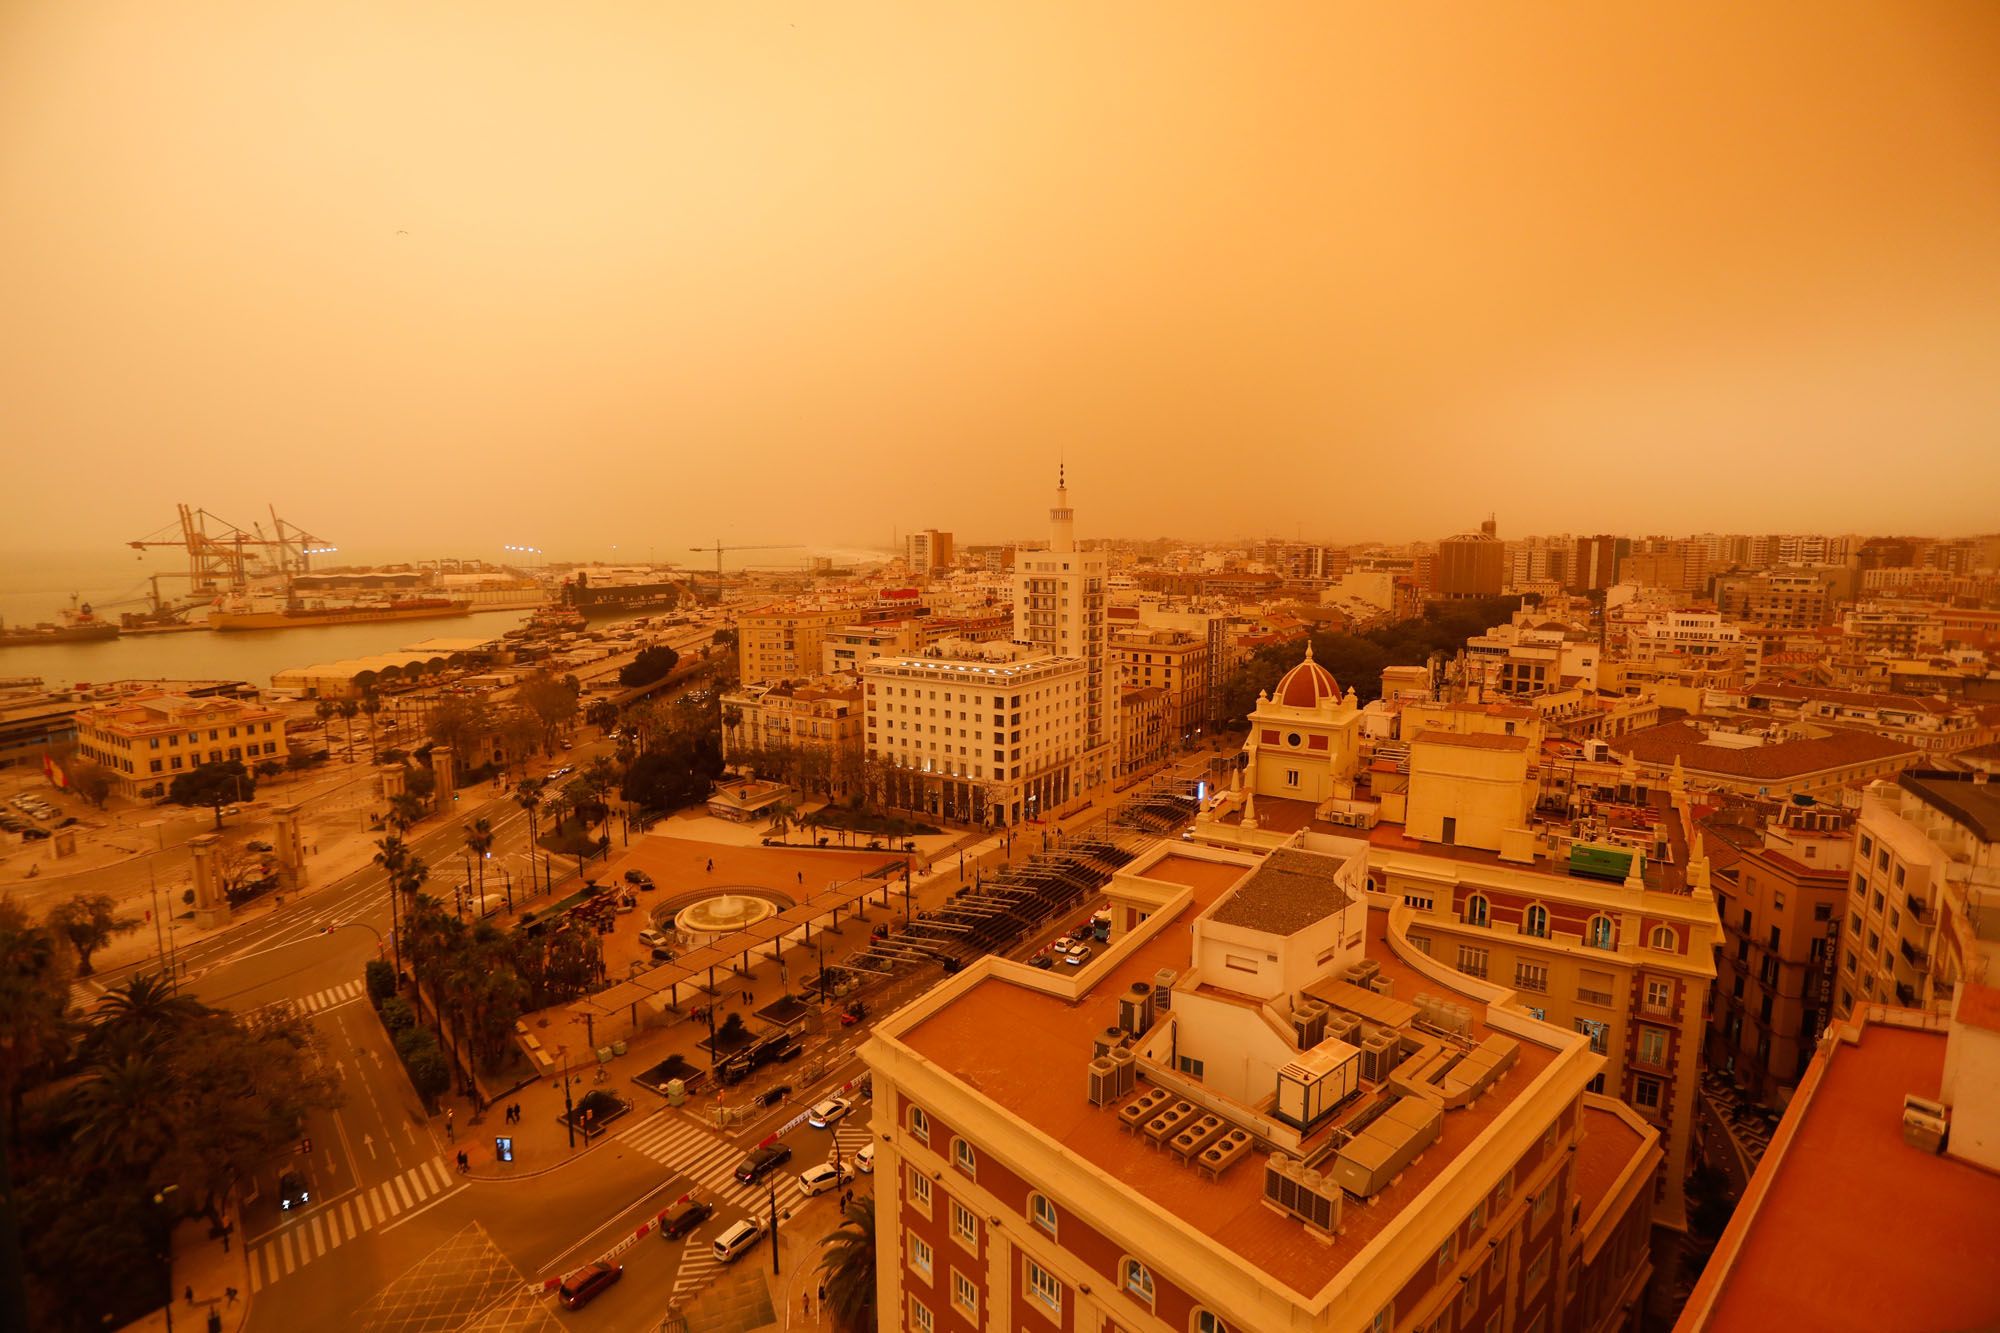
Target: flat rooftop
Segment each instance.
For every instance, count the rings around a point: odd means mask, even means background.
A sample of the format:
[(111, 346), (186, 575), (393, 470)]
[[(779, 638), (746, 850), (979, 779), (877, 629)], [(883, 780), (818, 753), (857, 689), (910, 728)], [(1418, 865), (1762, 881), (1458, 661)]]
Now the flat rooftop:
[[(1441, 1137), (1369, 1204), (1345, 1207), (1340, 1234), (1329, 1243), (1296, 1219), (1263, 1204), (1263, 1154), (1254, 1151), (1213, 1181), (1122, 1130), (1115, 1106), (1092, 1107), (1085, 1092), (1093, 1039), (1115, 1015), (1115, 1001), (1137, 981), (1151, 985), (1159, 969), (1189, 969), (1192, 921), (1255, 869), (1171, 853), (1145, 872), (1145, 879), (1186, 886), (1192, 901), (1074, 1002), (990, 976), (900, 1036), (913, 1050), (1029, 1126), (1117, 1180), (1122, 1186), (1207, 1236), (1215, 1245), (1303, 1295), (1319, 1292), (1500, 1117), (1556, 1058), (1557, 1048), (1522, 1041), (1515, 1065), (1470, 1107), (1444, 1113)], [(1387, 943), (1388, 914), (1370, 911), (1365, 952), (1392, 981), (1396, 998), (1446, 993), (1446, 987), (1403, 964)], [(1472, 1012), (1474, 1041), (1486, 1035), (1484, 1005), (1454, 994)], [(1308, 1151), (1319, 1145), (1357, 1106), (1326, 1123), (1307, 1142)], [(1315, 989), (1348, 984), (1323, 981)]]
[(1946, 1032), (1869, 1021), (1856, 1042), (1838, 1041), (1824, 1061), (1817, 1084), (1808, 1073), (1676, 1330), (1862, 1329), (1973, 1329), (2000, 1325), (2000, 1284), (1992, 1274), (1994, 1226), (2000, 1218), (2000, 1176), (1947, 1156), (1926, 1153), (1902, 1141), (1901, 1120), (1905, 1093), (1937, 1097), (1948, 1043)]

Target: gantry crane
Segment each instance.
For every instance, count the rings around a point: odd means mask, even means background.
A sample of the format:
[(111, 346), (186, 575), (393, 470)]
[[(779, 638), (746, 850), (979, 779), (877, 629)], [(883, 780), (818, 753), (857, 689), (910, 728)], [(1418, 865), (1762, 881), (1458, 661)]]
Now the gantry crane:
[[(267, 538), (258, 524), (249, 532), (203, 510), (179, 504), (177, 523), (126, 544), (140, 552), (149, 547), (175, 547), (187, 551), (190, 594), (208, 595), (243, 591), (249, 582), (251, 560), (286, 578), (308, 571), (310, 556), (334, 549), (294, 525), (289, 525), (270, 510), (275, 535)], [(178, 536), (167, 536), (178, 526)], [(219, 526), (211, 532), (210, 521)]]

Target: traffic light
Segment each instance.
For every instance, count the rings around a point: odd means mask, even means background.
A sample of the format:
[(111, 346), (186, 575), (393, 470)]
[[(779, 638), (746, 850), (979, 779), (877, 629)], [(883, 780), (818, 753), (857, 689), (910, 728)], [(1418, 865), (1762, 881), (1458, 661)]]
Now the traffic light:
[(309, 1136), (302, 1139), (297, 1150), (300, 1155), (310, 1155), (312, 1151), (312, 1141)]

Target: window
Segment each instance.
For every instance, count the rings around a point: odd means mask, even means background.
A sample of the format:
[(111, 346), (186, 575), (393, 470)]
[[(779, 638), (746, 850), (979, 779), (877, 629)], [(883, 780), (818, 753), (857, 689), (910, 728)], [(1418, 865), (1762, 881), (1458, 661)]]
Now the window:
[(1148, 1269), (1136, 1259), (1127, 1258), (1121, 1266), (1122, 1282), (1126, 1292), (1149, 1306), (1153, 1304), (1155, 1296), (1154, 1281)]
[(1475, 894), (1466, 899), (1464, 918), (1467, 924), (1483, 927), (1489, 925), (1489, 901), (1482, 895)]
[(1461, 945), (1458, 951), (1458, 969), (1471, 976), (1484, 979), (1487, 975), (1488, 951), (1483, 948)]
[(1062, 1311), (1062, 1286), (1058, 1280), (1031, 1259), (1024, 1257), (1026, 1295), (1041, 1304), (1055, 1317), (1059, 1319)]
[(954, 1164), (968, 1175), (977, 1176), (976, 1155), (971, 1145), (962, 1139), (953, 1139), (953, 1156)]
[(913, 1205), (928, 1216), (931, 1208), (932, 1198), (932, 1181), (912, 1164), (908, 1169), (909, 1196)]
[(1648, 1026), (1642, 1026), (1639, 1031), (1638, 1058), (1640, 1062), (1657, 1067), (1664, 1067), (1667, 1062), (1667, 1034), (1664, 1029)]
[(1483, 1201), (1476, 1205), (1468, 1216), (1465, 1225), (1468, 1236), (1475, 1235), (1483, 1228), (1485, 1221), (1485, 1206)]
[(1671, 927), (1662, 925), (1654, 927), (1650, 934), (1650, 947), (1656, 950), (1667, 952), (1679, 952), (1678, 934)]
[(1529, 906), (1523, 916), (1522, 934), (1538, 938), (1549, 938), (1549, 916), (1546, 908), (1537, 904)]
[(1548, 989), (1548, 966), (1541, 964), (1519, 961), (1516, 966), (1515, 984), (1518, 989), (1545, 993)]
[(1299, 770), (1289, 768), (1286, 772), (1286, 785), (1293, 787), (1299, 786)]
[(1588, 925), (1584, 941), (1589, 947), (1607, 950), (1615, 948), (1615, 923), (1607, 916), (1600, 915), (1592, 918)]
[(974, 1283), (955, 1267), (952, 1271), (952, 1303), (975, 1322), (978, 1317), (978, 1290)]
[(1176, 1058), (1180, 1071), (1198, 1080), (1203, 1078), (1206, 1066), (1202, 1060), (1183, 1055)]
[(930, 1140), (930, 1128), (927, 1114), (919, 1107), (912, 1105), (909, 1109), (908, 1119), (910, 1132), (914, 1138), (928, 1146)]
[(1658, 1110), (1661, 1102), (1662, 1084), (1656, 1079), (1642, 1076), (1634, 1080), (1633, 1104), (1646, 1109)]
[(1608, 1052), (1610, 1023), (1594, 1020), (1580, 1018), (1575, 1020), (1575, 1030), (1589, 1038), (1590, 1049), (1595, 1053), (1604, 1054)]
[(927, 1281), (931, 1279), (933, 1263), (933, 1252), (929, 1244), (920, 1236), (910, 1231), (908, 1237), (909, 1264), (911, 1268)]
[(1544, 1245), (1535, 1258), (1530, 1263), (1524, 1273), (1522, 1292), (1524, 1297), (1536, 1291), (1548, 1277), (1552, 1245)]
[(1052, 1203), (1047, 1197), (1040, 1194), (1033, 1194), (1030, 1199), (1030, 1207), (1031, 1217), (1034, 1223), (1052, 1237), (1057, 1236), (1057, 1213)]
[(951, 1227), (954, 1238), (965, 1245), (976, 1250), (978, 1239), (978, 1224), (975, 1215), (957, 1199), (952, 1199), (951, 1204)]
[(1194, 1333), (1229, 1333), (1228, 1327), (1221, 1318), (1206, 1310), (1196, 1310), (1191, 1326)]
[(1669, 1011), (1671, 1003), (1672, 985), (1670, 981), (1659, 979), (1647, 979), (1645, 983), (1644, 996), (1645, 1008), (1651, 1012), (1664, 1014)]
[(912, 1329), (922, 1333), (934, 1333), (935, 1327), (933, 1313), (913, 1296), (910, 1300), (910, 1322)]
[(1430, 954), (1432, 950), (1431, 939), (1426, 935), (1412, 933), (1407, 936), (1410, 945), (1426, 955)]
[(1451, 1265), (1456, 1257), (1456, 1233), (1447, 1236), (1436, 1252), (1436, 1267), (1440, 1273)]

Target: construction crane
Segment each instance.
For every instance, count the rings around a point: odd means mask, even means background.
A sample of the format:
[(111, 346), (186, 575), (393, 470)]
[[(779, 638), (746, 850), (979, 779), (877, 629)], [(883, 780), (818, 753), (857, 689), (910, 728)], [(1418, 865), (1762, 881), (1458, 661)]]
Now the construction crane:
[(741, 545), (724, 546), (719, 540), (711, 547), (700, 547), (688, 548), (695, 553), (704, 553), (713, 552), (716, 560), (715, 571), (716, 582), (719, 590), (722, 580), (722, 557), (725, 552), (731, 552), (757, 550), (781, 550), (804, 549), (795, 544)]
[(259, 572), (272, 572), (287, 578), (308, 571), (311, 555), (330, 553), (334, 548), (294, 525), (288, 525), (271, 511), (276, 536), (266, 537), (259, 525), (249, 532), (203, 510), (179, 504), (177, 523), (126, 544), (141, 552), (150, 547), (172, 547), (187, 551), (190, 594), (213, 595), (228, 591), (241, 591), (247, 586), (253, 559), (262, 567)]

